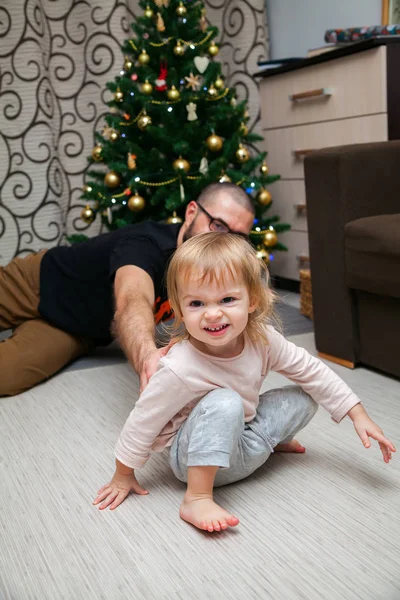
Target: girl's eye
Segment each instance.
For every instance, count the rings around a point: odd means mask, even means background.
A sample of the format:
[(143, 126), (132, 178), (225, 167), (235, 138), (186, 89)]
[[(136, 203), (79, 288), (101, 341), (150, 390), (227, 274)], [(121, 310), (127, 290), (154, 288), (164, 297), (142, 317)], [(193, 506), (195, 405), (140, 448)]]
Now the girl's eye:
[(203, 304), (201, 303), (203, 302), (195, 300), (197, 301), (194, 301), (190, 302), (190, 306), (193, 307), (199, 307)]
[(222, 303), (230, 303), (236, 300), (235, 299), (234, 297), (233, 297), (225, 297), (224, 299), (223, 297)]

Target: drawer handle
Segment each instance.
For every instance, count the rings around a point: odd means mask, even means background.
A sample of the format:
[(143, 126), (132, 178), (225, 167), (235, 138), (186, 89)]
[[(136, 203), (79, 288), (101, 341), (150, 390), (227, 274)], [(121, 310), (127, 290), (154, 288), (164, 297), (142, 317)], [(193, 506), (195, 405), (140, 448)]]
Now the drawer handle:
[(297, 159), (299, 159), (311, 153), (316, 151), (316, 149), (296, 149), (292, 151), (293, 156)]
[(311, 90), (295, 94), (289, 95), (289, 99), (292, 103), (302, 100), (312, 99), (319, 98), (328, 98), (333, 95), (333, 90), (330, 88), (318, 88), (320, 89)]
[(296, 257), (299, 263), (302, 264), (309, 262), (310, 260), (309, 256), (305, 255), (297, 255), (297, 257)]

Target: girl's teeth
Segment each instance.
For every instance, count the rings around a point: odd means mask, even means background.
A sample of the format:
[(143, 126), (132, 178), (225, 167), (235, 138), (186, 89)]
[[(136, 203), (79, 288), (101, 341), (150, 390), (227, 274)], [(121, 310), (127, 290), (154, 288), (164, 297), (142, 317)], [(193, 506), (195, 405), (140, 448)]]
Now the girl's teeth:
[(211, 327), (205, 328), (211, 331), (217, 331), (221, 330), (226, 326), (224, 325), (221, 326), (216, 328), (209, 328)]

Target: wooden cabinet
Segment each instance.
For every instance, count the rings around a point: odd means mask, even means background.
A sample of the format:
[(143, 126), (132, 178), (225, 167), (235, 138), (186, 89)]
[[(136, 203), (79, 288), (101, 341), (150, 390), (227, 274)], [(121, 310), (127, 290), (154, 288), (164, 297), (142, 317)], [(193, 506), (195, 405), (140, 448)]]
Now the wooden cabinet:
[(282, 179), (270, 187), (274, 201), (273, 212), (280, 215), (282, 221), (292, 224), (292, 230), (280, 236), (281, 241), (289, 247), (289, 253), (276, 253), (270, 271), (275, 275), (299, 282), (299, 270), (308, 256), (308, 243), (303, 161), (307, 153), (315, 149), (358, 143), (374, 142), (400, 138), (400, 84), (397, 80), (400, 67), (400, 41), (393, 39), (375, 39), (362, 42), (310, 59), (261, 74), (260, 89), (261, 114), (265, 148), (268, 152), (269, 172), (280, 174)]

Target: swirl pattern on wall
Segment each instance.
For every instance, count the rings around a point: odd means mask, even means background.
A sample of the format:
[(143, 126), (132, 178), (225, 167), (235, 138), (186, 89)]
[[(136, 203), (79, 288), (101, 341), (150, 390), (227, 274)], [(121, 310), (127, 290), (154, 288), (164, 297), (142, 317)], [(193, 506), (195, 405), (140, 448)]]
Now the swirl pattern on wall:
[[(100, 219), (88, 226), (79, 218), (83, 204), (80, 198), (88, 157), (93, 146), (94, 132), (102, 127), (108, 96), (105, 85), (115, 77), (123, 62), (119, 44), (131, 34), (130, 25), (137, 13), (143, 13), (136, 0), (6, 0), (0, 11), (0, 264), (6, 265), (12, 258), (64, 243), (67, 235), (82, 233), (92, 236), (100, 232)], [(265, 0), (205, 0), (208, 21), (220, 29), (219, 43), (221, 50), (217, 60), (221, 61), (228, 85), (236, 86), (240, 99), (246, 98), (249, 104), (250, 129), (256, 131), (259, 118), (258, 90), (253, 75), (258, 70), (257, 61), (268, 57), (268, 44), (265, 20)]]

